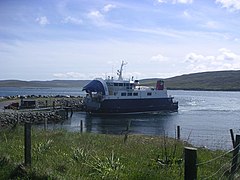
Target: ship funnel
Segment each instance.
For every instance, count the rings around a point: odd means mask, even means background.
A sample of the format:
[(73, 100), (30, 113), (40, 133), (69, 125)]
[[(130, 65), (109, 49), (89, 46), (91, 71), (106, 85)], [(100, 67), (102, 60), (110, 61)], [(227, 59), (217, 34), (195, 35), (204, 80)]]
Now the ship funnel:
[(164, 81), (162, 80), (158, 80), (156, 84), (156, 90), (163, 90), (164, 88)]

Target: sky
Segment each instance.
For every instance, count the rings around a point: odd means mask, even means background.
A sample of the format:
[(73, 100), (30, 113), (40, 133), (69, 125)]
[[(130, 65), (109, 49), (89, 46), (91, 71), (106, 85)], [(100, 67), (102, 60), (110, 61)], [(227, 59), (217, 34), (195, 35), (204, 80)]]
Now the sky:
[(22, 0), (0, 0), (0, 80), (12, 79), (27, 80), (43, 80), (64, 79), (68, 80), (92, 79), (98, 77), (106, 78), (108, 76), (116, 77), (116, 72), (120, 67), (121, 61), (127, 62), (123, 72), (123, 77), (127, 79), (133, 76), (137, 79), (150, 78), (165, 78), (185, 74), (208, 71), (231, 70), (240, 70), (240, 0), (40, 0), (36, 1)]

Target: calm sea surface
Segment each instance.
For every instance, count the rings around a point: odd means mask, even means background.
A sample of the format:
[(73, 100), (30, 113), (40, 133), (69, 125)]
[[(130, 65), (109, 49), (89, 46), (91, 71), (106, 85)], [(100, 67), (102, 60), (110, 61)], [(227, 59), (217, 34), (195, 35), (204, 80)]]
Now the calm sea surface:
[[(179, 111), (174, 113), (147, 114), (118, 116), (104, 117), (90, 116), (80, 112), (74, 112), (73, 117), (61, 124), (53, 125), (49, 126), (49, 128), (62, 128), (71, 131), (80, 131), (80, 120), (82, 120), (84, 125), (84, 131), (96, 133), (121, 134), (125, 131), (128, 125), (130, 124), (130, 133), (135, 134), (160, 135), (166, 134), (167, 136), (174, 137), (176, 136), (176, 126), (181, 126), (181, 138), (197, 146), (204, 146), (213, 149), (231, 149), (232, 147), (229, 129), (233, 129), (235, 134), (240, 133), (240, 92), (226, 92), (204, 91), (169, 91), (170, 95), (174, 96), (179, 103)], [(81, 88), (0, 88), (0, 96), (19, 95), (74, 95), (76, 96), (85, 94), (81, 90)]]
[(4, 87), (0, 87), (0, 97), (3, 96), (8, 96), (25, 95), (73, 95), (75, 96), (84, 95), (84, 93), (82, 90), (82, 88), (31, 88), (31, 87), (26, 88)]

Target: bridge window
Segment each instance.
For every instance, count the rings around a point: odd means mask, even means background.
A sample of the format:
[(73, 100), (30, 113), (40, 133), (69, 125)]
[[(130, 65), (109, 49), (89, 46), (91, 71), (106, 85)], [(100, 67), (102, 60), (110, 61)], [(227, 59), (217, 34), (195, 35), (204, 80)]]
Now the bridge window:
[(133, 96), (138, 96), (138, 93), (133, 93)]
[(121, 96), (126, 96), (126, 93), (121, 93)]
[(151, 96), (153, 94), (149, 92), (148, 91), (147, 96)]
[(132, 93), (129, 93), (126, 95), (131, 96), (132, 96)]
[(113, 86), (113, 83), (107, 82), (108, 87), (109, 86)]

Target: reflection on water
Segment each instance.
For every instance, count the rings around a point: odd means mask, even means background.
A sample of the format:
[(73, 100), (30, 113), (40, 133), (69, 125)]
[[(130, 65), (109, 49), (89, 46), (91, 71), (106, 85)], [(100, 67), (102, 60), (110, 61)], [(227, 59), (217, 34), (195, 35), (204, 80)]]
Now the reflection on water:
[(80, 122), (82, 119), (84, 127), (83, 131), (88, 132), (110, 134), (120, 134), (124, 133), (130, 124), (129, 131), (132, 134), (161, 135), (166, 135), (170, 137), (175, 137), (176, 126), (181, 126), (181, 139), (186, 140), (196, 146), (202, 146), (213, 149), (231, 149), (232, 147), (229, 129), (233, 129), (235, 134), (240, 133), (239, 126), (240, 128), (240, 92), (210, 92), (188, 91), (171, 91), (171, 93), (179, 103), (179, 111), (172, 113), (147, 114), (112, 116), (89, 116), (84, 113), (74, 112), (73, 116), (62, 124), (56, 125), (53, 128), (63, 128), (72, 131), (80, 131)]
[(165, 114), (142, 114), (140, 115), (131, 115), (104, 117), (99, 117), (89, 116), (87, 115), (85, 119), (86, 131), (89, 132), (105, 133), (112, 134), (120, 134), (124, 131), (130, 126), (129, 131), (130, 129), (130, 133), (139, 134), (161, 135), (163, 135), (166, 128), (171, 121), (168, 121), (169, 116)]
[(173, 124), (171, 124), (171, 117), (177, 115), (177, 112), (173, 113), (148, 114), (129, 115), (103, 116), (91, 116), (84, 113), (76, 112), (71, 116), (73, 117), (65, 122), (60, 126), (66, 128), (71, 131), (80, 131), (80, 122), (82, 119), (84, 127), (84, 131), (89, 132), (108, 134), (122, 134), (129, 126), (129, 133), (139, 134), (160, 135), (167, 133), (166, 129), (170, 130), (171, 128), (175, 128)]

